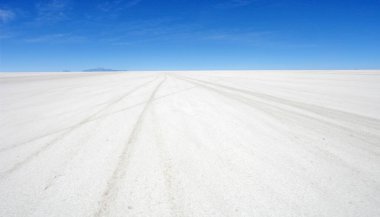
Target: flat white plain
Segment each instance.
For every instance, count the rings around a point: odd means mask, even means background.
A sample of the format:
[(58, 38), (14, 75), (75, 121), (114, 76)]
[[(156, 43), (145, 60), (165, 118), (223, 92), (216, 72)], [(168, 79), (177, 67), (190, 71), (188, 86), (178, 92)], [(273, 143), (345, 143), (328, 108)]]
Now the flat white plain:
[(266, 216), (285, 217), (289, 216), (368, 217), (380, 216), (380, 71), (223, 71), (167, 72), (67, 73), (0, 73), (0, 217), (47, 217), (160, 216), (196, 216)]

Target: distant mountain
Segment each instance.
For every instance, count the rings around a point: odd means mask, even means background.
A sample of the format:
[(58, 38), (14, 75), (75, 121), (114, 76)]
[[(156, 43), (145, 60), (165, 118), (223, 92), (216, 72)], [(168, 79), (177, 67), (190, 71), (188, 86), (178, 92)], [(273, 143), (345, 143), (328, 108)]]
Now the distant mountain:
[(113, 71), (127, 71), (125, 70), (120, 70), (110, 69), (99, 67), (97, 68), (83, 70), (83, 72), (98, 72)]

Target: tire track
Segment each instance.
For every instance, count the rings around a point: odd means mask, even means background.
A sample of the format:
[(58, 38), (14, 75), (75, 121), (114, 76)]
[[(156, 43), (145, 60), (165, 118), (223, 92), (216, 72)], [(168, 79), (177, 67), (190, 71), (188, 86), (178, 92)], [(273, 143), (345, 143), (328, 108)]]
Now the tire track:
[(127, 92), (120, 97), (115, 98), (105, 103), (101, 103), (100, 105), (107, 104), (102, 108), (86, 118), (76, 124), (72, 125), (72, 126), (57, 130), (37, 137), (28, 140), (24, 142), (7, 147), (0, 148), (0, 153), (6, 151), (10, 150), (17, 147), (24, 145), (28, 143), (36, 141), (45, 137), (59, 133), (63, 131), (67, 131), (70, 130), (78, 125), (82, 124), (82, 122), (88, 123), (89, 122), (100, 113), (104, 111), (114, 104), (122, 100), (129, 95), (147, 85), (157, 79), (158, 78), (153, 79), (153, 80), (146, 82)]
[[(259, 103), (275, 108), (281, 109), (296, 115), (304, 117), (321, 122), (330, 124), (348, 132), (361, 140), (373, 145), (374, 147), (378, 147), (377, 141), (380, 139), (377, 135), (379, 131), (380, 127), (380, 121), (369, 117), (362, 116), (355, 114), (337, 110), (309, 104), (302, 103), (281, 98), (262, 93), (258, 93), (250, 91), (223, 85), (201, 80), (180, 76), (174, 76), (178, 79), (189, 82), (195, 84), (203, 84), (204, 87), (211, 88), (206, 85), (211, 85), (217, 87), (241, 93), (246, 94), (265, 101), (269, 103), (261, 102)], [(366, 130), (355, 130), (348, 126), (337, 123), (337, 120), (351, 124), (357, 125), (359, 123), (365, 123), (365, 125), (360, 125), (366, 128)], [(321, 119), (317, 119), (309, 115), (298, 113), (278, 105), (282, 105), (315, 114), (321, 117)], [(212, 88), (215, 91), (220, 91), (220, 90)], [(231, 98), (237, 100), (233, 97), (229, 97)], [(353, 119), (356, 121), (349, 121)], [(271, 104), (270, 103), (275, 103), (275, 105)], [(254, 99), (248, 99), (252, 101)]]
[(89, 73), (83, 72), (79, 74), (75, 74), (75, 72), (71, 72), (70, 74), (65, 73), (57, 74), (49, 73), (45, 75), (39, 74), (24, 76), (14, 76), (0, 77), (0, 83), (19, 82), (25, 82), (40, 81), (61, 80), (71, 79), (86, 78), (90, 78), (98, 76), (110, 76), (123, 73), (124, 72), (108, 73)]
[[(116, 104), (131, 94), (135, 92), (149, 84), (157, 79), (157, 77), (152, 80), (144, 83), (138, 86), (124, 94), (120, 97), (117, 98), (101, 109), (84, 119), (75, 125), (71, 127), (55, 138), (49, 142), (47, 143), (37, 150), (21, 161), (18, 162), (12, 166), (12, 167), (5, 171), (0, 174), (0, 180), (5, 178), (22, 167), (24, 165), (31, 161), (38, 156), (38, 155), (47, 150), (54, 144), (60, 141), (73, 132), (77, 129), (89, 122), (93, 118), (97, 115), (106, 110), (112, 106)], [(18, 147), (21, 145), (27, 144), (28, 143), (23, 143), (18, 145), (14, 146), (8, 150)]]
[[(15, 107), (17, 106), (12, 107), (7, 110), (3, 110), (6, 112), (18, 110), (23, 110), (21, 109), (27, 108), (31, 106), (41, 106), (41, 102), (45, 102), (42, 100), (46, 100), (46, 96), (54, 99), (49, 102), (55, 104), (60, 103), (64, 100), (66, 100), (65, 104), (66, 103), (70, 103), (70, 100), (74, 99), (72, 98), (73, 94), (75, 96), (74, 100), (78, 100), (78, 98), (88, 99), (88, 98), (100, 96), (110, 92), (115, 91), (115, 87), (121, 87), (126, 85), (124, 84), (120, 85), (110, 84), (104, 84), (104, 85), (108, 86), (101, 89), (94, 91), (87, 91), (78, 93), (77, 90), (74, 91), (72, 90), (77, 88), (75, 88), (69, 89), (71, 88), (66, 88), (62, 90), (59, 90), (55, 92), (50, 90), (44, 95), (37, 93), (31, 96), (25, 97), (27, 99), (34, 97), (35, 95), (42, 96), (44, 97), (39, 99), (38, 98), (32, 101), (27, 104), (24, 104), (20, 106)], [(65, 98), (59, 98), (55, 96), (58, 95), (62, 95), (62, 92), (66, 93), (64, 94), (70, 93), (72, 96), (68, 96)], [(18, 97), (20, 98), (17, 98), (18, 101), (23, 101), (23, 98)], [(18, 124), (23, 124), (23, 122), (22, 122)], [(36, 120), (31, 120), (34, 121)]]
[[(92, 121), (108, 117), (128, 110), (145, 104), (148, 102), (146, 101), (142, 101), (142, 102), (117, 110), (113, 112), (98, 116), (92, 120), (90, 121)], [(198, 87), (199, 86), (192, 86), (194, 87), (185, 88), (180, 90), (174, 91), (170, 93), (163, 95), (155, 97), (152, 101), (153, 102), (155, 102), (166, 98), (171, 96), (183, 93), (189, 91)]]
[[(60, 133), (60, 132), (68, 130), (75, 126), (76, 125), (73, 125), (68, 127), (60, 129), (31, 139), (24, 142), (7, 147), (0, 148), (0, 153), (3, 152), (8, 151), (19, 146), (21, 146), (31, 142), (33, 142), (46, 137), (49, 136)], [(117, 110), (113, 112), (104, 114), (97, 117), (94, 117), (85, 123), (88, 123), (102, 119), (113, 115), (118, 114), (145, 104), (148, 102), (146, 101), (142, 101), (142, 102), (134, 104), (124, 108)], [(199, 86), (191, 86), (193, 87), (186, 88), (176, 91), (154, 98), (153, 101), (157, 101), (174, 95), (189, 91), (198, 87)], [(100, 106), (108, 103), (101, 103), (95, 106)]]
[[(76, 149), (71, 151), (71, 153), (72, 154), (68, 155), (68, 159), (64, 162), (57, 168), (60, 168), (61, 173), (58, 173), (51, 178), (48, 182), (46, 186), (44, 187), (44, 191), (48, 190), (49, 188), (53, 186), (58, 179), (63, 176), (64, 176), (64, 171), (70, 161), (76, 156), (79, 149), (78, 145), (77, 147), (76, 145)], [(80, 142), (77, 143), (82, 144), (83, 144), (88, 141), (91, 137), (86, 137)], [(101, 118), (96, 118), (89, 121), (99, 120)], [(102, 117), (101, 115), (100, 117)]]
[(238, 92), (249, 95), (268, 101), (289, 106), (300, 109), (333, 119), (340, 119), (335, 116), (348, 117), (352, 119), (353, 118), (361, 122), (365, 123), (373, 128), (380, 129), (380, 120), (373, 118), (343, 111), (311, 104), (308, 104), (291, 100), (286, 99), (263, 93), (250, 91), (248, 90), (233, 87), (213, 82), (181, 76), (176, 75), (175, 77), (182, 77), (182, 80), (190, 80), (198, 82), (233, 91)]
[[(62, 92), (64, 92), (67, 90), (73, 91), (73, 90), (77, 91), (76, 89), (90, 88), (94, 87), (98, 87), (99, 84), (106, 86), (105, 90), (112, 89), (110, 90), (114, 89), (115, 85), (113, 84), (118, 84), (120, 83), (120, 79), (116, 80), (118, 81), (113, 81), (117, 79), (114, 78), (114, 80), (108, 81), (105, 84), (103, 80), (101, 80), (101, 82), (98, 81), (95, 83), (90, 84), (86, 85), (76, 84), (69, 86), (62, 86), (53, 88), (49, 88), (49, 91), (43, 90), (36, 90), (36, 91), (25, 96), (17, 96), (21, 94), (20, 93), (12, 97), (17, 97), (19, 101), (36, 96), (36, 95), (40, 96), (42, 95), (53, 96), (58, 95)], [(146, 79), (147, 77), (151, 77), (151, 75), (146, 75), (142, 76), (137, 76), (130, 78), (126, 78), (126, 80), (133, 79)], [(120, 74), (118, 75), (116, 74), (112, 76), (121, 76)], [(116, 85), (119, 86), (123, 86), (126, 84), (121, 84), (123, 85)], [(104, 90), (100, 91), (97, 92), (102, 93)]]
[[(221, 95), (224, 97), (229, 98), (244, 104), (270, 116), (274, 117), (278, 121), (282, 123), (286, 126), (290, 121), (294, 121), (303, 123), (312, 121), (313, 122), (319, 122), (327, 127), (334, 126), (338, 130), (344, 133), (356, 133), (347, 128), (343, 128), (337, 125), (336, 126), (326, 121), (315, 118), (302, 114), (277, 106), (263, 102), (257, 101), (253, 99), (242, 96), (237, 95), (229, 92), (224, 91), (205, 85), (200, 84), (200, 86), (206, 89)], [(302, 147), (312, 154), (318, 154), (318, 156), (332, 163), (335, 163), (347, 169), (356, 175), (363, 174), (364, 171), (359, 167), (357, 167), (345, 159), (331, 151), (316, 145), (306, 146), (302, 143), (293, 140), (294, 143)], [(379, 152), (375, 150), (371, 150), (367, 149), (360, 144), (354, 144), (353, 142), (354, 148), (367, 153), (372, 156), (379, 157)], [(271, 123), (263, 119), (259, 121), (265, 122), (274, 129), (275, 129), (284, 134), (287, 135), (292, 132), (285, 128), (275, 124)], [(367, 183), (376, 183), (376, 180), (371, 178), (371, 173), (364, 172), (369, 176), (362, 179)], [(357, 139), (361, 140), (367, 144), (371, 145), (371, 143), (357, 136)], [(321, 188), (312, 181), (309, 182), (315, 187)], [(342, 147), (335, 146), (335, 149), (342, 149)], [(187, 81), (191, 83), (199, 84), (198, 82)], [(303, 128), (302, 124), (296, 124), (301, 126)], [(308, 177), (303, 179), (308, 180)], [(285, 115), (281, 115), (282, 112)]]
[[(79, 122), (70, 126), (52, 131), (29, 139), (25, 141), (19, 142), (21, 143), (12, 144), (8, 146), (0, 148), (0, 153), (11, 150), (14, 148), (25, 145), (32, 142), (37, 141), (46, 137), (66, 131), (74, 127), (79, 123)], [(94, 107), (98, 107), (107, 106), (111, 100), (108, 100), (110, 101), (99, 103), (92, 106)], [(74, 113), (76, 111), (71, 111), (69, 112), (64, 112), (57, 114), (55, 114), (55, 116), (66, 115), (70, 113)], [(100, 119), (98, 118), (93, 118), (88, 122), (95, 120)], [(27, 121), (30, 122), (34, 122), (32, 121)]]
[[(352, 144), (357, 149), (366, 152), (371, 155), (379, 156), (378, 143), (379, 139), (377, 135), (367, 134), (362, 134), (352, 129), (347, 127), (325, 119), (318, 119), (314, 117), (287, 109), (278, 105), (275, 105), (239, 95), (238, 95), (208, 86), (195, 81), (177, 78), (191, 83), (198, 84), (202, 87), (217, 93), (223, 96), (234, 100), (247, 105), (277, 119), (281, 123), (293, 122), (297, 123), (304, 121), (311, 121), (315, 123), (323, 124), (330, 127), (334, 127), (333, 129), (339, 130), (344, 133), (351, 137), (355, 137), (357, 139), (366, 143), (367, 144), (372, 146), (372, 149), (368, 149), (364, 148), (361, 144)], [(284, 113), (294, 118), (286, 118), (276, 113)], [(277, 111), (275, 112), (269, 112), (271, 111)], [(332, 153), (327, 153), (330, 155)]]
[(180, 184), (176, 178), (175, 180), (173, 169), (173, 161), (168, 154), (167, 147), (164, 143), (164, 141), (161, 130), (162, 128), (160, 124), (156, 113), (153, 108), (151, 113), (154, 125), (155, 142), (161, 164), (162, 168), (163, 166), (162, 173), (164, 178), (164, 182), (167, 193), (167, 198), (170, 210), (171, 216), (176, 217), (181, 217), (185, 216), (184, 213), (183, 208), (180, 203), (178, 195), (178, 192), (181, 191)]
[[(224, 91), (205, 85), (201, 84), (197, 82), (187, 80), (188, 82), (198, 84), (202, 87), (206, 89), (226, 97), (247, 105), (248, 106), (258, 110), (266, 115), (271, 116), (275, 118), (280, 122), (286, 124), (290, 121), (294, 122), (294, 120), (300, 122), (309, 121), (318, 122), (327, 126), (334, 126), (336, 130), (340, 130), (347, 134), (358, 134), (356, 132), (338, 125), (333, 124), (324, 120), (318, 119), (302, 114), (277, 106), (263, 102), (256, 101), (253, 99), (242, 96), (237, 95)], [(313, 145), (313, 148), (319, 152), (325, 154), (322, 156), (327, 156), (327, 159), (332, 160), (336, 163), (338, 163), (342, 166), (354, 171), (358, 174), (362, 172), (359, 168), (353, 167), (350, 163), (333, 153), (320, 147)], [(371, 155), (379, 156), (379, 152), (375, 150), (370, 150), (363, 147), (359, 144), (353, 144), (355, 148)], [(370, 145), (377, 145), (371, 143), (358, 135), (356, 137), (356, 138)], [(284, 113), (292, 118), (286, 118), (278, 113)], [(274, 125), (266, 121), (268, 125)], [(287, 134), (290, 133), (287, 131), (283, 131)], [(276, 125), (273, 126), (276, 127)]]
[(146, 104), (139, 116), (130, 134), (128, 139), (125, 144), (121, 153), (118, 158), (120, 158), (111, 176), (107, 182), (107, 185), (101, 197), (98, 208), (93, 215), (95, 217), (100, 217), (107, 216), (109, 213), (110, 206), (114, 201), (117, 197), (119, 190), (120, 186), (120, 182), (122, 181), (126, 174), (130, 156), (131, 154), (134, 143), (137, 141), (139, 132), (141, 131), (142, 124), (147, 111), (152, 103), (155, 96), (161, 86), (167, 79), (165, 74), (164, 79), (157, 85), (150, 95)]

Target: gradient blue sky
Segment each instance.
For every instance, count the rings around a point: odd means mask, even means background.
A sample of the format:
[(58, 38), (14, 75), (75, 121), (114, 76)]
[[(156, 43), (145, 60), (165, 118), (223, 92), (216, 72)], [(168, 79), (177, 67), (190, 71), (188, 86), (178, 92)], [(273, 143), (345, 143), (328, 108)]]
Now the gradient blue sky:
[(132, 70), (183, 70), (206, 69), (380, 69), (380, 0), (185, 0), (65, 0), (1, 0), (0, 8), (0, 71), (46, 71), (79, 70), (98, 67)]

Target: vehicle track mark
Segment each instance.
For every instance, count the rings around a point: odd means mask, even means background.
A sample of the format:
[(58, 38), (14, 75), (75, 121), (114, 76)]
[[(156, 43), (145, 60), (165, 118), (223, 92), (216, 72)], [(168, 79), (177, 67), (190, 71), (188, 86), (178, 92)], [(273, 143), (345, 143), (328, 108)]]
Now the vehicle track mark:
[(178, 77), (182, 77), (182, 80), (190, 80), (202, 83), (211, 85), (217, 87), (234, 91), (249, 95), (265, 100), (292, 107), (304, 110), (310, 112), (333, 119), (339, 119), (337, 116), (354, 118), (359, 121), (364, 122), (371, 127), (377, 129), (375, 130), (380, 130), (380, 120), (373, 118), (360, 115), (343, 111), (311, 104), (304, 103), (286, 99), (263, 93), (250, 91), (248, 90), (233, 87), (213, 82), (206, 81), (198, 79), (191, 78), (183, 76), (175, 76)]
[[(346, 112), (314, 105), (306, 104), (285, 99), (272, 96), (266, 94), (249, 91), (214, 83), (185, 77), (181, 76), (174, 76), (181, 80), (187, 81), (194, 84), (204, 84), (200, 86), (202, 86), (217, 92), (220, 92), (220, 90), (210, 87), (209, 85), (245, 94), (271, 103), (275, 103), (275, 105), (262, 102), (258, 103), (274, 108), (278, 108), (299, 116), (313, 120), (333, 125), (347, 132), (351, 135), (372, 145), (375, 147), (379, 147), (376, 141), (380, 139), (376, 132), (380, 131), (379, 130), (380, 122), (379, 120), (368, 117), (361, 116), (356, 114)], [(357, 130), (354, 130), (348, 126), (336, 123), (335, 119), (345, 121), (353, 118), (359, 121), (356, 122), (363, 122), (367, 124), (366, 129), (372, 131), (363, 131), (357, 132)], [(316, 114), (324, 119), (317, 119), (309, 115), (299, 113), (279, 106), (280, 105), (284, 105), (288, 107), (291, 107), (315, 114)], [(236, 97), (228, 97), (236, 100)], [(374, 138), (369, 141), (369, 137)], [(339, 117), (348, 117), (343, 119)], [(245, 98), (252, 101), (253, 99)], [(222, 95), (226, 95), (226, 93), (222, 93)]]
[(176, 217), (180, 217), (184, 216), (183, 206), (182, 208), (180, 199), (178, 195), (181, 190), (180, 185), (178, 181), (174, 176), (172, 159), (170, 157), (162, 135), (161, 128), (159, 121), (153, 107), (152, 112), (153, 122), (155, 125), (154, 129), (155, 139), (155, 143), (158, 151), (158, 155), (161, 163), (163, 176), (164, 178), (164, 182), (167, 194), (167, 198), (169, 205), (171, 216)]
[[(223, 96), (234, 100), (247, 105), (256, 109), (268, 115), (276, 118), (280, 122), (284, 123), (284, 118), (280, 115), (275, 112), (269, 112), (272, 111), (282, 112), (292, 117), (297, 118), (302, 118), (297, 121), (305, 120), (306, 121), (314, 121), (319, 122), (328, 126), (333, 126), (337, 129), (341, 130), (346, 133), (350, 133), (352, 134), (356, 133), (349, 128), (345, 128), (339, 125), (336, 125), (327, 121), (318, 119), (302, 114), (277, 106), (263, 102), (257, 101), (253, 99), (242, 96), (235, 95), (231, 93), (214, 88), (207, 85), (200, 84), (200, 86)], [(317, 146), (312, 146), (322, 152), (327, 156), (332, 158), (343, 166), (351, 169), (356, 172), (360, 172), (358, 169), (353, 167), (347, 162), (343, 159), (327, 150), (322, 149)], [(380, 153), (367, 150), (360, 146), (355, 147), (359, 149), (368, 153), (372, 155), (378, 155)], [(372, 144), (370, 142), (365, 140), (357, 135), (358, 139), (362, 140), (368, 144)], [(199, 84), (200, 83), (189, 80), (187, 81), (191, 83)], [(178, 78), (182, 80), (184, 79)]]
[(117, 103), (122, 100), (129, 95), (138, 90), (157, 79), (158, 78), (156, 78), (152, 80), (144, 83), (129, 91), (124, 94), (120, 97), (115, 98), (105, 103), (101, 103), (100, 105), (102, 105), (106, 104), (105, 106), (91, 115), (74, 125), (61, 129), (42, 135), (28, 140), (23, 142), (6, 147), (4, 147), (0, 148), (0, 153), (6, 151), (10, 150), (17, 147), (24, 145), (31, 142), (36, 141), (45, 137), (59, 133), (63, 131), (69, 131), (73, 128), (76, 128), (77, 125), (81, 125), (81, 124), (90, 122), (90, 121), (100, 113), (104, 111), (113, 105)]
[(116, 104), (131, 94), (147, 85), (157, 79), (156, 77), (152, 80), (144, 83), (140, 85), (129, 91), (120, 97), (119, 97), (101, 109), (84, 119), (82, 121), (68, 129), (58, 136), (49, 142), (44, 145), (40, 148), (22, 160), (13, 165), (12, 167), (5, 171), (0, 174), (0, 180), (7, 177), (15, 171), (19, 169), (24, 165), (26, 164), (38, 156), (38, 155), (47, 150), (54, 144), (61, 140), (77, 129), (78, 129), (82, 126), (87, 123), (94, 117), (112, 106)]
[[(62, 132), (65, 131), (69, 130), (77, 124), (70, 126), (65, 128), (59, 129), (55, 131), (36, 137), (21, 143), (6, 147), (0, 148), (0, 153), (3, 152), (11, 150), (14, 148), (25, 145), (28, 143), (33, 142), (51, 135), (57, 134)], [(85, 123), (88, 123), (102, 119), (119, 113), (127, 111), (127, 110), (135, 108), (142, 105), (146, 104), (147, 101), (142, 101), (142, 102), (134, 104), (124, 108), (117, 110), (113, 112), (104, 114), (97, 117), (93, 117)], [(157, 101), (171, 96), (192, 90), (198, 87), (198, 85), (196, 85), (191, 87), (178, 90), (161, 96), (155, 98), (153, 101)], [(100, 106), (105, 104), (107, 103), (101, 103), (96, 106)]]
[(137, 141), (138, 135), (141, 130), (142, 124), (147, 111), (149, 108), (155, 96), (159, 89), (166, 79), (166, 74), (164, 79), (158, 84), (152, 92), (148, 99), (148, 100), (138, 118), (130, 134), (128, 139), (125, 144), (121, 153), (119, 156), (119, 159), (115, 168), (110, 178), (108, 179), (106, 188), (101, 197), (98, 208), (92, 216), (97, 217), (107, 216), (109, 212), (110, 205), (117, 197), (119, 191), (120, 183), (125, 176), (133, 146), (133, 144)]
[[(108, 117), (128, 110), (136, 107), (139, 106), (146, 104), (147, 101), (142, 101), (142, 102), (117, 110), (110, 113), (105, 114), (95, 118), (90, 121), (92, 121)], [(193, 87), (185, 88), (180, 90), (174, 91), (170, 93), (156, 97), (151, 101), (154, 102), (164, 99), (168, 97), (186, 92), (194, 89), (198, 87), (199, 86), (191, 86)]]

